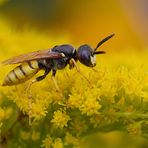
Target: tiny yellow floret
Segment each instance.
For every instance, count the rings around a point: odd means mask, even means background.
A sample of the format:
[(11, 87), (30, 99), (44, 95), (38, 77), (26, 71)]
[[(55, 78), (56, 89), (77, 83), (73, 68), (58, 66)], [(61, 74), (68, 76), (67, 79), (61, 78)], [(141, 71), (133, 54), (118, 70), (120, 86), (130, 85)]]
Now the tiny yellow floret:
[(65, 113), (67, 112), (59, 110), (54, 112), (53, 119), (51, 121), (55, 126), (55, 127), (63, 129), (61, 128), (66, 127), (68, 126), (67, 123), (70, 119), (70, 117)]
[(56, 138), (54, 141), (54, 143), (52, 145), (53, 148), (64, 148), (64, 146), (61, 138)]

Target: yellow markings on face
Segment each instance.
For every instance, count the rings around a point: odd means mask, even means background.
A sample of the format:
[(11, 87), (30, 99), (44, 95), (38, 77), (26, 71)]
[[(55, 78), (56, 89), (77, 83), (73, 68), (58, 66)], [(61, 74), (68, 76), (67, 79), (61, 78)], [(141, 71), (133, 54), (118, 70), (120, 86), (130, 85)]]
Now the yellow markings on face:
[(90, 56), (92, 65), (95, 66), (96, 64), (96, 56), (94, 55), (95, 56)]

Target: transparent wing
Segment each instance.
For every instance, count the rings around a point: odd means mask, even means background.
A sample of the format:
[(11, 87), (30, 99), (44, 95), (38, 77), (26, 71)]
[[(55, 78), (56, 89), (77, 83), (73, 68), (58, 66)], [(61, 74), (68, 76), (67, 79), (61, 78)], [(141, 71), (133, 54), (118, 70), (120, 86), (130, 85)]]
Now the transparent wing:
[(48, 49), (46, 50), (41, 50), (25, 54), (24, 54), (17, 56), (13, 57), (2, 62), (2, 64), (6, 65), (9, 64), (13, 64), (22, 63), (34, 60), (45, 59), (56, 59), (65, 57), (66, 56), (62, 53), (53, 52)]

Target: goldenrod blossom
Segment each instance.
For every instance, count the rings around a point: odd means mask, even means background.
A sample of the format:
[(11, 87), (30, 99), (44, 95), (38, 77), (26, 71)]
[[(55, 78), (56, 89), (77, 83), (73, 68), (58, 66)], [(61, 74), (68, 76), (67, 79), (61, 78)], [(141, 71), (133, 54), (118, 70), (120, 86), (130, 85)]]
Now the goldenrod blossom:
[(26, 131), (21, 131), (20, 136), (23, 140), (28, 140), (30, 137), (30, 133)]
[(54, 112), (53, 119), (51, 121), (57, 128), (61, 128), (62, 130), (63, 127), (67, 127), (68, 126), (67, 122), (71, 119), (70, 118), (66, 113), (67, 112), (59, 110)]
[(51, 137), (49, 136), (51, 135), (47, 135), (47, 137), (43, 140), (42, 144), (43, 143), (41, 146), (47, 148), (51, 148), (52, 142), (53, 142)]
[(64, 138), (65, 142), (66, 145), (71, 144), (75, 146), (78, 146), (79, 144), (79, 140), (75, 137), (69, 133), (66, 133), (65, 140)]
[(34, 131), (33, 132), (31, 136), (31, 139), (34, 141), (36, 141), (40, 139), (40, 132)]
[(52, 146), (54, 148), (64, 148), (64, 146), (61, 138), (56, 138), (53, 143)]
[(1, 107), (0, 109), (0, 120), (3, 120), (5, 117), (5, 112)]
[(82, 114), (87, 114), (89, 116), (95, 114), (97, 114), (99, 109), (101, 108), (101, 106), (97, 100), (92, 98), (90, 98), (88, 97), (83, 103), (80, 107), (80, 112), (81, 110)]
[[(31, 145), (35, 147), (39, 147), (39, 145), (46, 148), (58, 148), (69, 147), (72, 145), (75, 147), (79, 146), (83, 137), (93, 133), (113, 131), (121, 131), (127, 134), (127, 130), (132, 135), (137, 135), (142, 138), (148, 140), (148, 126), (147, 122), (148, 116), (148, 52), (143, 52), (139, 55), (136, 51), (133, 56), (135, 62), (131, 62), (129, 53), (124, 52), (121, 54), (117, 54), (113, 53), (98, 57), (97, 64), (93, 69), (85, 66), (78, 62), (77, 63), (83, 76), (74, 68), (70, 71), (68, 67), (62, 70), (58, 70), (55, 78), (61, 91), (57, 92), (51, 77), (53, 73), (51, 73), (43, 80), (32, 85), (28, 93), (27, 89), (30, 81), (42, 75), (43, 71), (39, 72), (31, 79), (19, 85), (14, 86), (0, 87), (0, 134), (3, 143), (7, 142), (7, 144), (1, 147), (27, 147)], [(34, 51), (40, 49), (44, 49), (51, 48), (56, 45), (65, 43), (69, 43), (72, 41), (65, 37), (53, 38), (47, 34), (32, 30), (24, 30), (24, 32), (12, 32), (9, 26), (1, 20), (0, 25), (1, 30), (0, 37), (0, 46), (1, 50), (0, 59), (3, 60), (16, 55)], [(2, 84), (4, 78), (7, 73), (13, 69), (16, 65), (9, 65), (0, 69), (0, 84)], [(33, 124), (29, 127), (28, 120), (33, 119)]]

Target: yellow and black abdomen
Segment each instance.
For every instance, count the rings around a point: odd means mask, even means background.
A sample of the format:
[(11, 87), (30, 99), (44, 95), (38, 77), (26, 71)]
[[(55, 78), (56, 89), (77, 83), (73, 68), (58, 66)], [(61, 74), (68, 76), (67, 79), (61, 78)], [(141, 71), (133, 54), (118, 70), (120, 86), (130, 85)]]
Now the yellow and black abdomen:
[(38, 72), (40, 68), (39, 69), (38, 62), (36, 61), (30, 61), (25, 63), (24, 63), (18, 66), (8, 73), (4, 80), (3, 84), (1, 85), (6, 86), (7, 86), (19, 84), (27, 80), (33, 76)]

